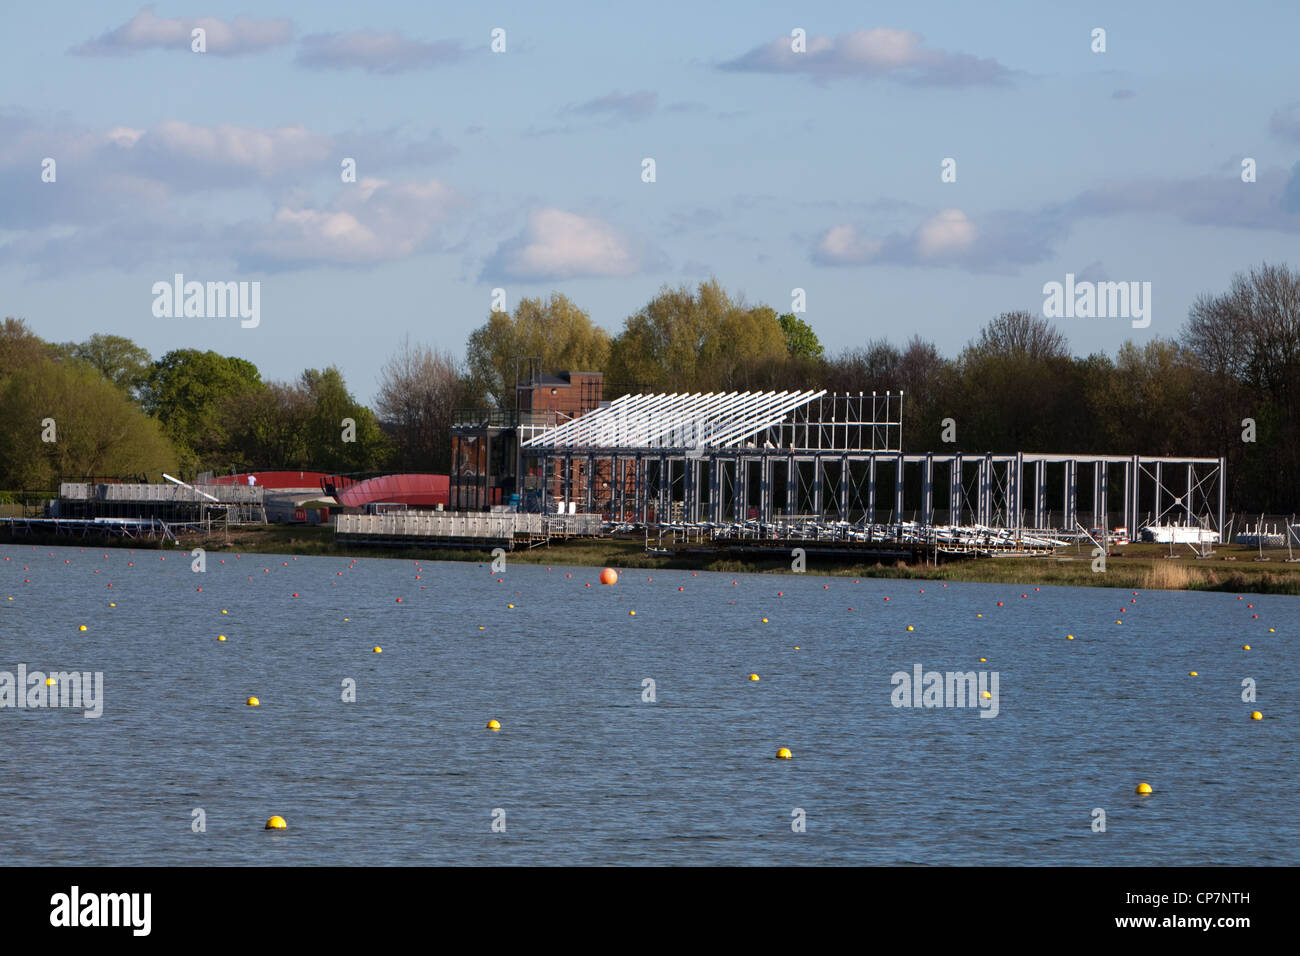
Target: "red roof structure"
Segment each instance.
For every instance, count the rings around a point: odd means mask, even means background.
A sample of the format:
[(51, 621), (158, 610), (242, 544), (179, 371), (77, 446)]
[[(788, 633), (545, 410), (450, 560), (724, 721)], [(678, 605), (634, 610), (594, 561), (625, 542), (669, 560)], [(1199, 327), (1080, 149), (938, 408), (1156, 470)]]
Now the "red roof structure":
[(344, 507), (363, 507), (370, 502), (403, 503), (413, 507), (434, 507), (440, 504), (446, 507), (449, 502), (449, 476), (436, 474), (395, 474), (368, 479), (337, 490), (337, 499)]

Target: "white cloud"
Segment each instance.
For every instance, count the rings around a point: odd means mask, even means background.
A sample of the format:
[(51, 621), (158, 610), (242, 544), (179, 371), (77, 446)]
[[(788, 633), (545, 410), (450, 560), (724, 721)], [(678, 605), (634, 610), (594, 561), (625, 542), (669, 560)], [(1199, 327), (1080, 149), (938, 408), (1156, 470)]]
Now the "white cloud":
[[(181, 258), (256, 264), (269, 270), (339, 264), (363, 265), (403, 258), (431, 247), (435, 234), (461, 200), (438, 179), (401, 180), (398, 169), (427, 162), (447, 149), (440, 139), (398, 140), (395, 131), (324, 136), (300, 125), (275, 128), (200, 125), (172, 120), (145, 130), (124, 126), (95, 129), (38, 122), (21, 114), (0, 112), (0, 180), (28, 174), (36, 157), (50, 156), (57, 161), (57, 185), (42, 189), (0, 191), (0, 222), (19, 239), (0, 247), (0, 261), (27, 263), (48, 276), (97, 267), (133, 268), (144, 262)], [(362, 156), (360, 183), (340, 183), (340, 157)]]
[(884, 246), (884, 240), (860, 237), (855, 227), (848, 225), (839, 225), (833, 227), (826, 232), (818, 243), (815, 256), (826, 264), (867, 263), (878, 256)]
[(128, 22), (72, 49), (72, 53), (80, 55), (128, 55), (150, 49), (167, 49), (191, 54), (192, 31), (197, 27), (206, 32), (206, 52), (215, 55), (238, 55), (256, 52), (286, 44), (291, 40), (293, 29), (291, 21), (286, 19), (256, 19), (242, 16), (229, 20), (211, 17), (189, 17), (171, 18), (157, 17), (151, 5), (143, 8)]
[(960, 209), (949, 209), (942, 211), (921, 225), (916, 234), (916, 248), (919, 255), (928, 259), (934, 259), (959, 255), (969, 250), (976, 240), (977, 232), (975, 227)]
[(978, 244), (979, 232), (974, 223), (960, 209), (945, 209), (920, 223), (909, 236), (895, 233), (885, 237), (863, 236), (855, 226), (847, 224), (833, 226), (824, 233), (814, 247), (812, 259), (819, 264), (837, 266), (862, 265), (875, 263), (912, 266), (987, 265)]
[(265, 260), (264, 265), (287, 265), (329, 263), (341, 265), (365, 265), (408, 257), (419, 250), (460, 201), (454, 192), (436, 179), (396, 184), (377, 179), (363, 179), (354, 186), (342, 189), (328, 210), (287, 204), (276, 210), (270, 227), (252, 244), (254, 259)]
[(159, 149), (174, 157), (181, 157), (206, 164), (225, 166), (254, 172), (263, 177), (325, 161), (330, 158), (332, 142), (328, 136), (313, 133), (301, 125), (272, 128), (261, 128), (229, 125), (203, 126), (170, 119), (161, 123), (147, 135), (146, 145)]
[(137, 143), (145, 131), (124, 127), (115, 127), (106, 131), (105, 138), (110, 142), (117, 146), (130, 149)]
[(649, 257), (632, 241), (603, 221), (554, 208), (543, 208), (532, 213), (525, 229), (517, 236), (501, 244), (484, 269), (484, 275), (525, 280), (558, 280), (578, 277), (629, 276), (645, 269)]
[(958, 86), (995, 84), (1007, 81), (1013, 72), (995, 60), (925, 47), (922, 36), (914, 32), (886, 27), (878, 27), (830, 37), (813, 35), (807, 38), (805, 52), (793, 52), (791, 36), (783, 36), (752, 49), (734, 60), (721, 64), (723, 70), (741, 72), (802, 73), (821, 78), (852, 76), (867, 78), (892, 78), (905, 83)]

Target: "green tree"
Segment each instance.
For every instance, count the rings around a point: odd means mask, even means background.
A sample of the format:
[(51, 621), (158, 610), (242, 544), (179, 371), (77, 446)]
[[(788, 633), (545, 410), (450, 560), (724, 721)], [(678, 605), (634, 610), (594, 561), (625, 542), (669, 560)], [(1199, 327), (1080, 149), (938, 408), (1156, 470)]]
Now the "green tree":
[(24, 320), (7, 317), (0, 326), (0, 381), (16, 371), (55, 354), (54, 348), (33, 333)]
[(822, 356), (824, 349), (810, 325), (791, 312), (779, 316), (778, 321), (784, 334), (789, 355), (815, 358)]
[[(322, 370), (308, 369), (303, 372), (299, 385), (306, 398), (308, 412), (301, 431), (306, 444), (307, 465), (316, 470), (336, 472), (374, 471), (386, 460), (390, 452), (389, 441), (383, 433), (373, 412), (354, 398), (348, 390), (342, 373), (335, 365)], [(345, 427), (344, 420), (351, 420)]]
[(82, 343), (66, 343), (58, 347), (60, 354), (86, 363), (126, 395), (134, 399), (138, 397), (138, 391), (148, 376), (151, 360), (150, 352), (123, 336), (96, 333)]
[(608, 379), (614, 382), (646, 385), (669, 391), (710, 391), (745, 387), (756, 371), (773, 361), (789, 357), (785, 336), (774, 310), (766, 306), (749, 307), (742, 301), (732, 299), (714, 278), (700, 284), (694, 293), (684, 285), (674, 289), (664, 287), (649, 303), (625, 321), (624, 328), (611, 346)]
[(255, 392), (263, 387), (258, 367), (243, 359), (189, 349), (170, 351), (153, 363), (141, 389), (144, 408), (162, 424), (164, 432), (172, 440), (186, 468), (211, 468), (224, 471), (233, 448), (230, 417), (224, 413), (224, 404), (245, 393)]
[(310, 413), (308, 394), (298, 385), (271, 381), (263, 387), (229, 396), (221, 405), (222, 427), (231, 439), (225, 466), (235, 472), (253, 470), (283, 468), (287, 469), (306, 468), (309, 456), (304, 428)]
[(482, 392), (497, 408), (514, 409), (516, 376), (525, 372), (520, 361), (532, 357), (540, 358), (543, 371), (603, 371), (608, 360), (610, 344), (609, 335), (604, 329), (592, 323), (590, 315), (561, 294), (553, 292), (548, 300), (524, 298), (520, 301), (513, 313), (493, 312), (485, 324), (471, 333), (467, 345), (467, 363), (472, 390)]
[(11, 374), (0, 388), (0, 406), (7, 411), (0, 419), (0, 486), (12, 488), (54, 489), (60, 480), (80, 480), (95, 476), (147, 474), (161, 481), (160, 472), (175, 470), (176, 454), (155, 420), (147, 416), (99, 373), (83, 365), (41, 359)]
[(1126, 341), (1119, 350), (1097, 407), (1107, 426), (1105, 438), (1108, 452), (1121, 454), (1176, 455), (1198, 455), (1206, 453), (1200, 433), (1195, 397), (1198, 369), (1194, 356), (1173, 341), (1156, 339), (1139, 346)]

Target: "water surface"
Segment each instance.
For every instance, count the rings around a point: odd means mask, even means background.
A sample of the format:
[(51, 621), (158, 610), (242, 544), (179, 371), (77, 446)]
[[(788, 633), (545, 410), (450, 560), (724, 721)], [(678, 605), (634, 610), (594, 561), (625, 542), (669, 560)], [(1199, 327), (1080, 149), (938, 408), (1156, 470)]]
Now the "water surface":
[[(615, 587), (600, 586), (597, 569), (511, 565), (505, 573), (457, 562), (209, 554), (201, 575), (183, 553), (0, 545), (0, 669), (103, 671), (103, 717), (88, 720), (77, 710), (0, 710), (0, 836), (10, 864), (1038, 864), (1299, 864), (1294, 634), (1300, 605), (1295, 597), (1116, 590), (749, 574), (627, 571)], [(891, 675), (920, 663), (926, 670), (998, 672), (998, 717), (958, 708), (894, 708)], [(1258, 703), (1242, 702), (1242, 679), (1258, 681)], [(1093, 808), (1105, 809), (1107, 832), (1092, 832)], [(288, 819), (287, 831), (263, 830), (272, 813)], [(791, 831), (794, 809), (806, 812), (806, 833)], [(343, 680), (355, 680), (356, 702), (343, 702)], [(494, 810), (505, 810), (505, 833), (492, 832)], [(656, 702), (643, 702), (644, 679), (654, 680)], [(206, 831), (193, 832), (194, 809), (203, 808)], [(1133, 794), (1139, 780), (1154, 786), (1150, 798)]]

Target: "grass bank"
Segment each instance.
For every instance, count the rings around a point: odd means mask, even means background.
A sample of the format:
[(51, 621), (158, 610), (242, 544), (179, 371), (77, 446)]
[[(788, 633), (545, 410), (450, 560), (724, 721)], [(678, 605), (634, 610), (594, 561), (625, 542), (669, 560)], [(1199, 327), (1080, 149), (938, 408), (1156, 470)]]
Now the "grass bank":
[[(1211, 559), (1198, 559), (1185, 547), (1171, 559), (1167, 545), (1137, 544), (1107, 558), (1104, 572), (1094, 572), (1092, 555), (1085, 549), (1032, 558), (987, 558), (952, 560), (936, 565), (841, 561), (808, 556), (807, 573), (844, 576), (1035, 585), (1095, 586), (1147, 590), (1200, 590), (1300, 595), (1300, 563), (1286, 563), (1286, 551), (1265, 551), (1266, 561), (1257, 561), (1258, 551), (1233, 547), (1220, 548)], [(188, 536), (182, 539), (182, 548), (202, 547), (211, 552), (228, 552), (490, 562), (490, 551), (422, 547), (398, 548), (337, 544), (331, 528), (275, 525), (241, 529), (208, 537)], [(740, 560), (692, 556), (675, 558), (645, 553), (643, 539), (578, 539), (510, 553), (509, 561), (516, 563), (648, 569), (672, 569), (742, 573), (792, 573), (789, 561), (770, 559)], [(176, 545), (137, 541), (18, 537), (4, 543), (89, 547), (176, 548)]]

